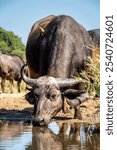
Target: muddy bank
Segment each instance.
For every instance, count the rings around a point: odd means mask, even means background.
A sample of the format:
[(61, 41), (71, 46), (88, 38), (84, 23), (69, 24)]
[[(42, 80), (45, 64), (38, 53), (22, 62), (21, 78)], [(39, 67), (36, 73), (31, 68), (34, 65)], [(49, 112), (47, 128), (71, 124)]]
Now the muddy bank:
[[(33, 109), (33, 105), (30, 104), (26, 101), (24, 95), (26, 94), (22, 93), (22, 94), (17, 93), (15, 94), (0, 94), (0, 119), (5, 120), (9, 119), (10, 120), (30, 120), (32, 116)], [(100, 113), (100, 107), (99, 100), (97, 99), (89, 100), (85, 102), (81, 105), (81, 112), (83, 116), (83, 120), (81, 121), (86, 122), (95, 123), (99, 123)], [(68, 112), (65, 114), (62, 113), (62, 111), (58, 113), (56, 117), (53, 119), (60, 120), (78, 121), (80, 120), (74, 119), (72, 119), (74, 114), (74, 110), (72, 109), (68, 109)]]

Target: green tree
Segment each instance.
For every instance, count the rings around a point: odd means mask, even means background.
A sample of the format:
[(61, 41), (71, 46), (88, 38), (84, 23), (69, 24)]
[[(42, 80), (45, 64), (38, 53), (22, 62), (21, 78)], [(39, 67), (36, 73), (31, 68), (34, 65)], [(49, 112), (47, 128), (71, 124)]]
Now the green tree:
[(0, 53), (11, 54), (18, 55), (24, 59), (25, 59), (25, 47), (21, 40), (21, 38), (20, 38), (12, 32), (8, 31), (4, 30), (6, 29), (0, 28)]

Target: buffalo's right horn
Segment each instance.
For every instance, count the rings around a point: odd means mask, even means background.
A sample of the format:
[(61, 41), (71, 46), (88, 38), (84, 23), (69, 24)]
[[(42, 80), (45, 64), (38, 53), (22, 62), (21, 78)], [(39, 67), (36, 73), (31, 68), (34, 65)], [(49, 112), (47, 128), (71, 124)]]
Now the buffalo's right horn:
[(24, 82), (29, 85), (29, 86), (34, 87), (37, 85), (37, 80), (35, 79), (30, 78), (25, 75), (25, 71), (27, 67), (26, 63), (21, 69), (21, 76)]
[(81, 80), (82, 79), (78, 80), (71, 78), (67, 79), (63, 79), (57, 78), (57, 82), (60, 88), (63, 88), (72, 87), (78, 84), (83, 83), (83, 81)]

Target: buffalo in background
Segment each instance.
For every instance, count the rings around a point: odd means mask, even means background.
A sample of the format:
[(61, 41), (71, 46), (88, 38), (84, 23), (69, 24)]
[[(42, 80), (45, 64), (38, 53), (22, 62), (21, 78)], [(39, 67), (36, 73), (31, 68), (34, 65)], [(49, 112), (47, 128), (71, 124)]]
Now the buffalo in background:
[(20, 72), (21, 68), (24, 64), (24, 61), (18, 56), (13, 56), (5, 54), (0, 54), (0, 69), (1, 85), (2, 91), (4, 94), (5, 90), (5, 80), (9, 80), (11, 85), (11, 94), (13, 91), (12, 87), (13, 85), (13, 80), (17, 81), (17, 86), (18, 92), (20, 92), (21, 76)]
[(87, 100), (88, 96), (86, 89), (82, 88), (82, 84), (83, 84), (81, 80), (79, 81), (71, 77), (76, 75), (84, 69), (88, 58), (92, 57), (92, 51), (90, 47), (92, 43), (91, 39), (89, 34), (83, 26), (77, 22), (70, 16), (61, 15), (59, 16), (53, 16), (47, 24), (45, 24), (44, 29), (41, 25), (51, 16), (49, 16), (42, 20), (42, 24), (40, 20), (36, 22), (33, 26), (28, 38), (26, 49), (26, 54), (27, 64), (29, 68), (30, 73), (30, 77), (27, 77), (24, 72), (26, 67), (25, 65), (21, 71), (22, 77), (25, 83), (32, 87), (32, 91), (26, 94), (26, 98), (28, 102), (34, 105), (34, 111), (33, 116), (34, 114), (33, 123), (35, 125), (47, 125), (50, 121), (52, 117), (53, 117), (62, 109), (63, 105), (64, 99), (67, 98), (67, 103), (71, 106), (75, 108), (75, 112), (74, 117), (81, 119), (81, 115), (79, 110), (80, 104)]
[(88, 31), (93, 42), (93, 45), (96, 47), (100, 47), (100, 29), (92, 29), (94, 30), (90, 30)]

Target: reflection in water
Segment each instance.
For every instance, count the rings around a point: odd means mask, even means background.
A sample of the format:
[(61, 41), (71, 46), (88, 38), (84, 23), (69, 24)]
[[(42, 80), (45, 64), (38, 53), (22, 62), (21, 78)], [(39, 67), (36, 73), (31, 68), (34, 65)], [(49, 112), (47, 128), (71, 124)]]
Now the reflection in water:
[(75, 123), (63, 123), (60, 121), (56, 123), (54, 122), (49, 125), (49, 127), (33, 127), (30, 125), (25, 125), (22, 123), (12, 123), (14, 122), (8, 123), (0, 124), (0, 150), (98, 150), (100, 149), (99, 140), (100, 142), (99, 135), (100, 134), (95, 134), (91, 135), (87, 133), (87, 125), (83, 124)]
[(32, 140), (32, 127), (30, 126), (25, 126), (21, 123), (8, 122), (0, 124), (0, 150), (25, 150), (25, 148), (26, 146), (31, 144)]

